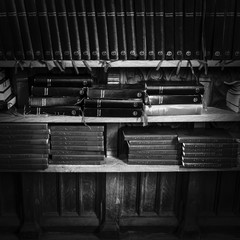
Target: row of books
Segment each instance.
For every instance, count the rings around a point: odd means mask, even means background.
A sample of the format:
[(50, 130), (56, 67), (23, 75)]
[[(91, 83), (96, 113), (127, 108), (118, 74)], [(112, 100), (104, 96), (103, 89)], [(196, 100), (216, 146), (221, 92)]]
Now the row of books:
[(184, 167), (207, 168), (236, 167), (238, 159), (238, 148), (239, 144), (236, 139), (223, 129), (197, 129), (185, 130), (187, 129), (174, 130), (170, 128), (156, 127), (150, 126), (152, 127), (126, 127), (122, 129), (124, 145), (124, 154), (127, 155), (127, 163), (130, 164), (179, 165)]
[(14, 106), (16, 102), (16, 98), (13, 93), (11, 86), (10, 79), (7, 77), (6, 76), (4, 71), (0, 71), (0, 110), (5, 110), (9, 109), (13, 106)]
[(75, 60), (85, 59), (100, 60), (119, 59), (123, 60), (132, 59), (147, 60), (162, 59), (170, 60), (175, 59), (240, 59), (240, 35), (238, 30), (240, 26), (240, 3), (236, 0), (149, 0), (67, 0), (6, 0), (0, 2), (0, 30), (5, 33), (0, 36), (0, 59), (24, 59), (28, 60), (41, 59), (50, 60), (54, 59)]
[(58, 76), (57, 77), (41, 76), (35, 77), (31, 89), (29, 100), (30, 112), (34, 114), (39, 114), (44, 113), (62, 115), (79, 115), (91, 117), (141, 117), (143, 114), (149, 116), (187, 114), (200, 114), (202, 109), (202, 96), (204, 93), (204, 86), (195, 81), (147, 81), (137, 84), (116, 84), (94, 85), (92, 80), (89, 76), (83, 75), (75, 78), (74, 77)]
[(0, 169), (14, 169), (37, 170), (42, 170), (48, 168), (48, 161), (50, 150), (50, 138), (48, 126), (47, 124), (19, 124), (13, 123), (11, 124), (0, 124)]

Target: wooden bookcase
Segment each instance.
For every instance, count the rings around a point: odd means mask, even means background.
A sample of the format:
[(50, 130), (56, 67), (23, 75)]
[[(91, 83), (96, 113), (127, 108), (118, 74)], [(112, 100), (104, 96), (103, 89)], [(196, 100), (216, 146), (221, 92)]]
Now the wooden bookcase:
[[(101, 165), (87, 165), (81, 166), (65, 165), (51, 166), (47, 169), (42, 171), (12, 170), (1, 171), (0, 176), (0, 240), (3, 233), (7, 234), (11, 233), (24, 239), (38, 239), (41, 235), (50, 232), (75, 232), (82, 233), (88, 231), (96, 233), (101, 238), (118, 238), (120, 232), (132, 230), (137, 231), (153, 231), (162, 232), (170, 236), (185, 237), (199, 237), (208, 232), (221, 230), (225, 233), (239, 234), (240, 222), (240, 168), (218, 169), (187, 169), (180, 166), (164, 166), (128, 165), (116, 157), (114, 153), (106, 157), (106, 163)], [(98, 118), (88, 117), (50, 116), (0, 114), (0, 123), (49, 123), (87, 124), (96, 123), (104, 124), (106, 130), (107, 144), (107, 151), (116, 153), (118, 129), (125, 124), (132, 124), (143, 125), (142, 118)], [(209, 107), (200, 115), (157, 116), (148, 118), (148, 123), (185, 123), (202, 124), (213, 122), (240, 123), (240, 115), (229, 110)], [(116, 61), (107, 63), (114, 67), (157, 67), (160, 61)], [(36, 68), (46, 67), (46, 63), (35, 61), (24, 61), (20, 66)], [(15, 69), (16, 61), (0, 61), (0, 67)], [(160, 67), (176, 67), (179, 61), (163, 61)], [(98, 61), (86, 61), (90, 67), (102, 67), (102, 63)], [(222, 67), (221, 63), (217, 61), (208, 61), (208, 67)], [(240, 65), (240, 61), (226, 63), (226, 66), (236, 67)], [(81, 61), (75, 61), (76, 67), (85, 67), (85, 63)], [(64, 61), (65, 67), (72, 67), (72, 61)], [(191, 61), (193, 67), (199, 67), (200, 63), (196, 61)], [(188, 61), (182, 61), (182, 67), (188, 67)], [(50, 60), (49, 64), (54, 66), (54, 62)]]

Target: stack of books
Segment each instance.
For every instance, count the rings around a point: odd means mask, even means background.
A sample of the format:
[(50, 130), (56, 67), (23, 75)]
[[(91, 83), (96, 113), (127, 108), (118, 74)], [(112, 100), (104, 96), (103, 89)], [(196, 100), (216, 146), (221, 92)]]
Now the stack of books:
[(82, 96), (83, 88), (92, 86), (93, 80), (90, 75), (68, 76), (37, 76), (33, 79), (33, 83), (31, 87), (31, 95), (29, 98), (29, 107), (28, 113), (37, 114), (47, 114), (60, 115), (81, 116), (81, 107), (79, 106), (82, 100)]
[(226, 106), (228, 107), (235, 112), (239, 113), (240, 111), (240, 81), (235, 81), (228, 83), (229, 82), (225, 82), (229, 87), (229, 88), (226, 95)]
[(129, 164), (164, 165), (181, 165), (180, 154), (177, 139), (177, 135), (175, 131), (169, 128), (155, 127), (126, 127), (122, 129), (123, 135), (123, 139), (125, 143), (127, 150), (127, 163)]
[(42, 170), (48, 168), (48, 159), (50, 150), (49, 135), (49, 130), (47, 124), (13, 124), (15, 123), (8, 124), (0, 124), (0, 169), (13, 169), (36, 170)]
[(141, 117), (143, 112), (143, 99), (145, 94), (144, 89), (144, 85), (140, 84), (131, 84), (115, 85), (107, 84), (109, 85), (99, 86), (87, 89), (87, 97), (84, 101), (84, 116), (91, 117)]
[(182, 164), (184, 167), (207, 168), (212, 168), (235, 167), (237, 164), (238, 144), (235, 139), (229, 133), (222, 129), (203, 129), (186, 130), (178, 132), (178, 140), (182, 146)]
[(92, 125), (88, 126), (82, 125), (50, 125), (51, 133), (51, 154), (49, 162), (50, 164), (54, 164), (83, 165), (99, 165), (103, 163), (105, 155), (104, 134), (104, 126), (100, 125)]
[(145, 100), (145, 114), (148, 116), (171, 115), (190, 115), (201, 114), (203, 108), (202, 101), (202, 96), (204, 92), (204, 86), (201, 84), (194, 81), (146, 81), (146, 90), (147, 96)]
[(14, 104), (15, 106), (16, 101), (16, 97), (13, 95), (11, 87), (10, 80), (9, 78), (6, 78), (4, 71), (1, 71), (0, 74), (0, 110), (5, 110), (10, 109)]

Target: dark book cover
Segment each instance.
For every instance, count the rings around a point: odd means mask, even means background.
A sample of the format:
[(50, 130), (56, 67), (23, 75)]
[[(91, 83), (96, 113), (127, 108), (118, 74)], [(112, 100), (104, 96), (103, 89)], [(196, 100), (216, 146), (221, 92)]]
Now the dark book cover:
[(163, 81), (159, 82), (153, 81), (146, 81), (146, 90), (148, 95), (167, 94), (171, 95), (172, 94), (186, 95), (195, 94), (203, 94), (204, 92), (204, 86), (201, 84), (194, 81)]
[(48, 130), (48, 124), (32, 123), (3, 123), (1, 124), (0, 125), (0, 130), (8, 129), (12, 130), (10, 129), (20, 129), (25, 130), (23, 129), (28, 130), (32, 129), (35, 130)]
[(182, 145), (183, 151), (195, 152), (208, 151), (221, 151), (219, 152), (227, 151), (225, 152), (232, 151), (236, 151), (236, 147), (239, 146), (234, 141), (229, 143), (228, 141), (226, 144), (225, 140), (222, 140), (218, 139), (214, 141), (207, 141), (204, 139), (201, 143), (198, 139), (198, 142), (193, 142), (195, 141), (190, 142), (188, 139), (188, 143), (186, 140), (183, 140), (187, 142), (183, 142)]
[(89, 117), (141, 117), (143, 112), (143, 110), (141, 109), (123, 108), (84, 108), (84, 116)]
[(176, 138), (177, 136), (176, 132), (173, 130), (169, 128), (165, 128), (153, 127), (149, 126), (151, 127), (125, 127), (123, 130), (124, 141), (125, 140), (171, 140)]
[(80, 96), (82, 91), (82, 88), (72, 87), (42, 87), (32, 86), (31, 89), (31, 95), (36, 97), (47, 96)]
[[(83, 134), (78, 136), (71, 136), (72, 132), (69, 132), (69, 135), (59, 136), (60, 135), (54, 136), (53, 137), (52, 135), (51, 140), (62, 141), (85, 141), (104, 140), (104, 136), (102, 135), (98, 135), (94, 136), (96, 135), (84, 136)], [(67, 131), (62, 130), (62, 131), (66, 132)]]
[(104, 132), (84, 132), (80, 130), (81, 131), (55, 131), (50, 134), (52, 135), (51, 139), (55, 139), (56, 140), (55, 136), (66, 137), (76, 137), (80, 138), (80, 137), (84, 140), (85, 137), (86, 139), (87, 140), (93, 138), (93, 137), (97, 139), (98, 137), (102, 138), (104, 134), (102, 133)]
[(24, 134), (20, 133), (16, 134), (12, 132), (13, 133), (8, 133), (4, 134), (4, 139), (9, 140), (7, 139), (12, 140), (14, 139), (19, 140), (23, 140), (27, 139), (25, 140), (36, 139), (49, 139), (49, 134), (27, 134), (27, 136), (24, 132)]
[(214, 30), (215, 12), (216, 0), (206, 0), (205, 4), (206, 4), (206, 12), (204, 28), (205, 43), (206, 59), (212, 59), (213, 51), (213, 36)]
[(98, 60), (100, 59), (99, 44), (98, 32), (97, 28), (96, 15), (95, 9), (94, 0), (85, 0), (87, 19), (88, 33), (90, 46), (91, 60)]
[(6, 3), (6, 8), (9, 21), (9, 26), (11, 30), (13, 39), (14, 39), (13, 44), (15, 54), (15, 58), (18, 60), (22, 60), (25, 59), (24, 50), (23, 45), (21, 32), (19, 23), (18, 19), (16, 6), (14, 0), (7, 0)]
[(177, 145), (169, 144), (170, 145), (164, 144), (166, 145), (128, 145), (128, 149), (133, 152), (134, 150), (137, 151), (145, 149), (143, 150), (150, 150), (148, 151), (153, 150), (174, 150), (178, 149), (178, 146)]
[(49, 154), (49, 149), (41, 149), (33, 148), (25, 149), (19, 148), (21, 149), (14, 149), (14, 151), (13, 153), (13, 149), (0, 149), (0, 155), (5, 154), (32, 154)]
[(14, 164), (20, 165), (25, 164), (23, 165), (27, 164), (31, 165), (46, 164), (47, 166), (48, 162), (48, 158), (40, 158), (28, 159), (22, 158), (24, 159), (7, 159), (1, 158), (0, 164), (0, 168), (2, 166), (9, 165), (7, 164), (12, 165), (16, 165)]
[(5, 34), (1, 34), (2, 45), (3, 45), (4, 50), (4, 54), (6, 58), (6, 60), (11, 60), (15, 59), (13, 41), (13, 37), (11, 32), (9, 20), (7, 15), (5, 1), (0, 1), (0, 31)]
[(143, 108), (143, 101), (139, 99), (118, 100), (110, 99), (84, 99), (84, 107), (89, 108), (133, 108), (131, 109), (139, 108), (137, 109)]
[(165, 32), (164, 30), (165, 38), (165, 59), (168, 60), (172, 60), (175, 58), (174, 53), (175, 52), (174, 49), (174, 0), (164, 0), (164, 26)]
[(156, 159), (142, 160), (135, 159), (131, 160), (128, 160), (127, 164), (136, 165), (181, 165), (181, 161), (175, 160), (160, 160)]
[(238, 165), (235, 163), (230, 163), (232, 162), (226, 163), (187, 163), (183, 161), (182, 163), (183, 167), (192, 168), (230, 168), (235, 167)]
[(228, 2), (227, 0), (227, 5), (225, 11), (225, 22), (223, 38), (223, 59), (228, 60), (232, 59), (232, 53), (233, 39), (234, 31), (233, 33), (234, 28), (235, 14), (235, 10), (236, 4), (235, 0), (229, 0)]
[(236, 59), (240, 59), (240, 31), (239, 33), (240, 25), (240, 2), (238, 1), (236, 1), (235, 12), (235, 19), (233, 31), (233, 37), (232, 54), (232, 58), (238, 60)]
[(18, 18), (20, 30), (21, 32), (23, 48), (24, 48), (25, 58), (27, 60), (33, 60), (34, 58), (34, 56), (32, 44), (28, 22), (25, 6), (24, 0), (15, 0), (16, 7), (17, 11)]
[(63, 58), (65, 60), (71, 60), (72, 58), (72, 53), (70, 37), (69, 32), (68, 21), (66, 9), (65, 0), (55, 0), (55, 3), (57, 15), (59, 30), (60, 39)]
[(55, 60), (61, 60), (63, 59), (62, 52), (60, 36), (59, 29), (58, 21), (56, 12), (55, 1), (53, 0), (48, 0), (46, 1), (48, 17), (49, 25), (51, 36), (52, 45), (53, 51), (53, 55)]
[(109, 53), (110, 59), (117, 60), (119, 59), (118, 46), (117, 30), (116, 15), (115, 4), (114, 0), (107, 0), (106, 2), (105, 0), (106, 6), (107, 25), (108, 31)]
[(183, 57), (188, 60), (193, 59), (194, 43), (194, 2), (196, 1), (192, 0), (184, 0), (184, 52)]
[(224, 150), (226, 151), (217, 151), (217, 149), (215, 150), (212, 149), (212, 151), (201, 151), (201, 149), (200, 148), (199, 152), (193, 151), (187, 151), (183, 150), (183, 156), (186, 157), (200, 157), (198, 158), (205, 157), (203, 158), (210, 157), (216, 157), (214, 158), (222, 157), (220, 158), (228, 156), (229, 157), (237, 157), (237, 148), (235, 151), (229, 150), (231, 151)]
[(27, 14), (28, 22), (31, 38), (34, 54), (34, 58), (38, 60), (40, 60), (44, 59), (43, 49), (42, 42), (42, 38), (39, 26), (39, 22), (37, 14), (36, 3), (36, 1), (34, 0), (25, 0), (25, 6)]
[(54, 126), (50, 126), (50, 130), (53, 131), (75, 131), (90, 132), (94, 131), (95, 132), (103, 132), (104, 130), (104, 126), (88, 125), (87, 126), (83, 125), (75, 125), (77, 126), (71, 125), (56, 125)]
[(155, 53), (156, 59), (162, 60), (165, 59), (165, 39), (164, 18), (164, 0), (159, 0), (154, 2), (155, 3), (154, 7), (155, 11), (154, 22), (155, 31), (154, 29), (155, 35)]
[(201, 103), (201, 95), (149, 95), (146, 101), (146, 104), (154, 105), (171, 104), (197, 104)]
[(224, 156), (220, 157), (218, 156), (214, 157), (208, 156), (203, 156), (197, 157), (199, 156), (193, 157), (195, 156), (189, 157), (183, 156), (182, 159), (183, 162), (188, 163), (236, 163), (237, 159), (238, 158), (234, 157), (228, 156), (230, 157)]
[(127, 58), (127, 49), (126, 31), (125, 17), (124, 4), (124, 0), (115, 0), (116, 21), (117, 27), (117, 33), (118, 45), (119, 59), (122, 60), (126, 60)]
[(54, 58), (53, 54), (53, 50), (51, 36), (48, 18), (47, 9), (46, 3), (45, 0), (40, 0), (36, 1), (36, 8), (37, 6), (39, 25), (42, 37), (42, 41), (44, 58), (46, 60), (53, 60)]
[(135, 0), (135, 17), (136, 35), (137, 53), (139, 61), (140, 60), (146, 60), (147, 56), (147, 49), (146, 34), (146, 30), (145, 11), (145, 0)]
[(193, 55), (193, 59), (203, 59), (203, 49), (202, 45), (203, 31), (203, 2), (202, 0), (198, 0), (196, 2), (195, 0), (195, 5), (194, 24), (194, 44)]
[(23, 139), (0, 139), (0, 145), (9, 145), (5, 147), (18, 146), (27, 146), (38, 147), (38, 145), (41, 149), (41, 145), (44, 148), (49, 147), (48, 142), (49, 144), (49, 139), (24, 139), (24, 136)]
[(88, 31), (87, 16), (86, 12), (85, 1), (83, 0), (78, 0), (80, 1), (75, 1), (77, 14), (78, 25), (79, 33), (81, 48), (81, 55), (82, 59), (87, 60), (88, 60), (91, 58), (90, 47)]
[(33, 81), (34, 86), (45, 87), (88, 87), (92, 86), (93, 81), (91, 77), (88, 75), (81, 75), (77, 76), (36, 76)]
[(211, 57), (215, 60), (219, 60), (223, 59), (223, 50), (224, 52), (223, 45), (224, 36), (225, 20), (225, 15), (226, 5), (225, 0), (221, 0), (217, 2), (215, 10), (215, 22), (214, 26), (213, 45), (213, 57)]
[(77, 96), (73, 97), (71, 96), (53, 97), (36, 97), (30, 96), (29, 99), (29, 106), (32, 107), (42, 107), (57, 106), (61, 106), (76, 105), (79, 101), (79, 97)]
[(118, 100), (124, 99), (135, 98), (142, 99), (144, 95), (144, 91), (141, 89), (112, 89), (94, 88), (88, 88), (87, 91), (87, 97), (91, 99), (93, 98), (110, 99), (120, 99)]
[(145, 2), (146, 20), (146, 32), (147, 50), (147, 59), (150, 60), (155, 60), (155, 28), (154, 23), (155, 25), (154, 18), (154, 0), (146, 0)]
[(48, 164), (0, 164), (0, 169), (4, 169), (17, 170), (21, 169), (22, 170), (43, 170), (48, 168)]
[(109, 58), (109, 48), (108, 31), (107, 20), (106, 11), (105, 0), (99, 0), (95, 2), (96, 15), (97, 23), (97, 29), (98, 31), (99, 43), (100, 59), (104, 60), (108, 60)]
[(136, 59), (137, 57), (137, 51), (136, 38), (135, 19), (135, 13), (134, 4), (134, 0), (125, 0), (125, 20), (126, 32), (127, 50), (127, 59), (129, 60)]
[(211, 129), (199, 128), (195, 128), (197, 129), (183, 130), (179, 130), (178, 133), (178, 139), (180, 143), (189, 143), (193, 142), (197, 143), (201, 143), (201, 142), (206, 144), (209, 143), (233, 143), (237, 141), (226, 131), (222, 129)]
[(75, 150), (78, 151), (76, 150), (91, 151), (104, 151), (104, 146), (66, 146), (60, 145), (62, 146), (58, 145), (60, 146), (52, 146), (52, 148), (50, 149), (55, 150), (71, 150), (71, 151)]
[(67, 18), (68, 25), (69, 31), (70, 39), (72, 54), (72, 59), (75, 60), (80, 60), (81, 58), (81, 50), (80, 39), (80, 35), (78, 25), (76, 9), (75, 2), (74, 0), (68, 0), (64, 2), (66, 3)]
[[(12, 135), (8, 137), (13, 137), (13, 138), (17, 137), (14, 135), (22, 135), (22, 137), (26, 137), (27, 139), (28, 135), (32, 136), (34, 135), (38, 135), (38, 138), (42, 138), (44, 136), (49, 136), (49, 129), (2, 129), (1, 132), (1, 136), (5, 135)], [(3, 136), (5, 137), (7, 136)]]
[(51, 146), (104, 146), (104, 142), (102, 140), (90, 141), (63, 141), (55, 140), (51, 140)]
[(128, 154), (128, 160), (136, 160), (134, 159), (143, 160), (155, 160), (153, 159), (158, 160), (180, 160), (179, 156), (175, 154), (165, 155), (153, 155), (137, 154), (133, 153), (131, 154), (132, 153)]
[(23, 154), (25, 153), (21, 154), (22, 153), (18, 154), (10, 153), (12, 154), (0, 154), (0, 158), (3, 159), (10, 159), (14, 160), (21, 159), (34, 159), (32, 160), (41, 158), (45, 159), (43, 158), (48, 158), (49, 155), (47, 154), (33, 154), (35, 153), (31, 154), (32, 153), (28, 154)]
[(77, 156), (93, 155), (97, 156), (100, 155), (101, 157), (101, 155), (105, 156), (103, 151), (83, 151), (85, 150), (81, 151), (82, 150), (77, 151), (71, 150), (73, 151), (69, 150), (51, 150), (51, 155), (58, 156), (68, 155)]
[(153, 156), (153, 159), (155, 155), (168, 155), (179, 154), (179, 150), (175, 149), (169, 150), (147, 150), (145, 149), (141, 150), (129, 149), (129, 152), (127, 153), (131, 154), (146, 155)]
[(168, 144), (166, 145), (172, 144), (176, 144), (176, 139), (173, 139), (169, 140), (130, 140), (128, 141), (129, 145), (159, 145)]

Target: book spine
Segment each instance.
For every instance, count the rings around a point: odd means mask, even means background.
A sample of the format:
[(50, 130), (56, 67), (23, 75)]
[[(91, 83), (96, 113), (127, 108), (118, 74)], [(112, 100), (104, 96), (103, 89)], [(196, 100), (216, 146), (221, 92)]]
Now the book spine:
[(84, 102), (84, 107), (91, 108), (142, 108), (143, 106), (143, 102), (138, 100), (134, 101), (135, 100), (114, 100), (108, 99), (110, 100), (98, 99), (85, 99)]
[(126, 18), (125, 16), (126, 24), (126, 31), (127, 49), (127, 57), (129, 60), (136, 59), (137, 57), (137, 49), (136, 42), (135, 23), (134, 0), (125, 0), (125, 10)]
[(183, 25), (183, 0), (175, 0), (175, 10), (174, 15), (175, 19), (174, 24), (175, 29), (174, 33), (175, 41), (175, 51), (174, 56), (175, 54), (175, 59), (180, 60), (184, 59), (183, 58)]
[[(4, 134), (9, 135), (9, 134), (13, 136), (15, 139), (15, 135), (19, 134), (21, 135), (25, 135), (25, 137), (27, 137), (26, 135), (39, 135), (38, 138), (42, 138), (42, 135), (49, 136), (49, 130), (47, 129), (38, 130), (32, 129), (28, 130), (30, 129), (2, 129), (1, 131), (1, 135), (5, 135)], [(7, 136), (3, 136), (5, 137)], [(11, 137), (10, 135), (9, 137)]]
[(5, 1), (0, 1), (0, 28), (1, 32), (4, 32), (4, 34), (1, 34), (1, 38), (2, 42), (5, 52), (5, 56), (7, 60), (11, 60), (15, 59), (14, 53), (13, 42), (13, 38), (10, 27), (9, 20), (7, 16), (6, 6), (5, 5)]
[(126, 37), (126, 33), (125, 28), (126, 30), (125, 17), (124, 4), (124, 0), (115, 0), (116, 19), (117, 29), (118, 48), (119, 55), (119, 59), (122, 60), (126, 60), (127, 58), (127, 46)]
[(109, 0), (107, 1), (106, 2), (106, 9), (107, 21), (108, 33), (109, 47), (109, 51), (110, 59), (116, 60), (119, 59), (118, 46), (117, 30), (116, 17), (115, 3), (114, 0)]
[(236, 167), (237, 164), (235, 163), (185, 163), (183, 160), (182, 164), (184, 167), (195, 168), (229, 168)]
[(90, 46), (91, 59), (94, 60), (99, 60), (100, 58), (99, 47), (99, 43), (97, 27), (96, 16), (95, 9), (94, 0), (87, 0), (85, 1), (86, 7), (87, 21), (88, 27), (88, 31)]
[(30, 145), (34, 147), (33, 145), (41, 145), (42, 143), (43, 147), (46, 147), (49, 141), (49, 139), (31, 139), (27, 140), (29, 139), (23, 140), (25, 139), (19, 140), (12, 139), (8, 140), (4, 140), (3, 142), (0, 138), (0, 145), (4, 145), (2, 144), (9, 145), (5, 147), (9, 147), (15, 145), (13, 146), (20, 145)]
[(237, 157), (237, 150), (234, 152), (230, 151), (229, 153), (229, 151), (221, 152), (187, 152), (183, 151), (184, 158), (185, 157), (199, 157), (199, 159), (205, 159), (200, 157), (206, 157), (208, 158), (211, 157), (215, 157), (217, 160), (220, 156), (221, 158), (224, 157)]
[(133, 159), (152, 160), (178, 160), (179, 158), (178, 156), (174, 154), (168, 155), (152, 155), (136, 154), (128, 154), (128, 160), (132, 159), (135, 160)]
[(234, 28), (235, 12), (236, 5), (235, 0), (231, 0), (227, 2), (227, 9), (225, 15), (225, 21), (224, 32), (223, 37), (224, 35), (223, 44), (223, 57), (225, 60), (229, 60), (232, 59), (233, 55), (232, 53), (233, 37), (234, 33), (233, 30)]
[(108, 60), (109, 58), (109, 47), (108, 32), (107, 19), (106, 15), (106, 11), (105, 0), (100, 0), (95, 2), (96, 14), (97, 22), (97, 26), (99, 41), (99, 47), (100, 55), (100, 59), (104, 60)]
[(42, 37), (40, 31), (38, 17), (37, 15), (36, 2), (35, 0), (25, 0), (25, 5), (27, 13), (28, 21), (29, 28), (31, 37), (34, 54), (34, 58), (38, 60), (42, 60), (44, 57), (42, 43)]
[(197, 104), (201, 103), (201, 96), (199, 95), (150, 95), (152, 96), (148, 96), (150, 105), (154, 105), (169, 104)]
[(44, 114), (57, 115), (74, 116), (80, 116), (82, 115), (82, 111), (80, 107), (72, 106), (59, 106), (61, 107), (55, 106), (56, 107), (50, 106), (52, 107), (31, 107), (25, 110), (29, 114), (33, 114), (37, 115)]
[(75, 105), (78, 101), (79, 98), (77, 97), (45, 97), (47, 98), (39, 97), (29, 97), (29, 105), (32, 107), (43, 107), (54, 106)]
[(88, 60), (91, 58), (90, 47), (88, 31), (87, 16), (86, 12), (85, 1), (84, 0), (80, 0), (75, 2), (76, 6), (77, 15), (78, 25), (78, 29), (81, 30), (80, 38), (81, 50), (81, 55), (82, 59), (87, 60)]
[(232, 58), (238, 60), (236, 59), (240, 59), (240, 35), (239, 31), (240, 27), (240, 2), (238, 1), (236, 1), (235, 14), (235, 19), (233, 33), (234, 31), (233, 38), (232, 54)]
[(57, 17), (55, 4), (54, 0), (50, 0), (46, 1), (48, 17), (49, 25), (51, 36), (52, 45), (53, 51), (53, 55), (55, 60), (59, 60), (63, 59), (62, 52), (59, 29)]
[(59, 32), (61, 44), (62, 52), (64, 61), (65, 60), (71, 60), (72, 58), (72, 54), (70, 37), (69, 32), (67, 15), (66, 10), (65, 1), (63, 0), (59, 0), (55, 1), (55, 4), (57, 12), (57, 16), (59, 28)]
[(138, 89), (125, 89), (121, 90), (99, 89), (93, 89), (89, 88), (88, 91), (87, 95), (90, 99), (91, 98), (111, 99), (118, 99), (135, 98), (142, 98), (143, 96), (143, 91)]
[(82, 91), (82, 88), (76, 88), (68, 87), (70, 88), (58, 87), (42, 87), (32, 86), (31, 89), (31, 95), (36, 97), (47, 96), (51, 96), (49, 97), (56, 96), (80, 96), (80, 92)]
[(155, 22), (154, 24), (155, 28), (154, 33), (155, 31), (155, 53), (156, 59), (163, 60), (165, 57), (165, 43), (164, 38), (165, 34), (164, 25), (164, 0), (157, 0), (159, 1), (155, 1), (155, 7), (154, 5), (155, 10), (155, 14), (154, 18)]
[(70, 131), (69, 136), (53, 136), (52, 135), (51, 140), (68, 141), (89, 141), (100, 140), (104, 140), (104, 136), (92, 135), (94, 136), (82, 136), (84, 135), (76, 136), (70, 136), (71, 132)]
[(76, 150), (91, 151), (104, 151), (104, 147), (102, 146), (64, 146), (60, 145), (62, 146), (52, 146), (52, 149), (55, 150)]
[(26, 123), (9, 123), (11, 124), (6, 123), (2, 123), (1, 125), (0, 123), (0, 128), (1, 130), (8, 129), (17, 129), (15, 130), (19, 129), (23, 129), (21, 130), (26, 129), (24, 130), (28, 129), (31, 130), (29, 129), (38, 130), (48, 130), (48, 125), (46, 124), (38, 124), (28, 123), (30, 124)]
[(71, 155), (57, 156), (55, 155), (54, 157), (53, 155), (51, 160), (54, 162), (56, 159), (56, 161), (60, 161), (69, 162), (67, 161), (73, 162), (84, 161), (88, 162), (91, 161), (104, 161), (104, 156), (98, 155), (82, 155), (84, 156), (78, 155)]
[(59, 136), (62, 137), (75, 137), (80, 138), (84, 140), (85, 139), (87, 140), (91, 138), (92, 137), (96, 138), (97, 139), (98, 137), (102, 138), (103, 136), (103, 132), (88, 132), (78, 131), (74, 131), (74, 134), (73, 132), (65, 131), (55, 131), (50, 134), (54, 137), (50, 138), (52, 139), (58, 139), (53, 136), (56, 136), (59, 138)]
[(212, 59), (212, 55), (213, 55), (212, 51), (213, 43), (214, 23), (215, 19), (215, 12), (216, 0), (206, 0), (206, 16), (204, 30), (205, 34), (205, 39), (206, 55), (206, 59)]
[(174, 0), (164, 0), (164, 8), (165, 12), (164, 17), (165, 38), (165, 59), (168, 60), (173, 60), (174, 58)]
[(195, 1), (195, 7), (194, 24), (194, 45), (193, 58), (196, 59), (201, 59), (203, 58), (202, 43), (202, 36), (203, 32), (202, 31), (203, 13), (203, 2), (202, 0), (199, 0)]
[(120, 109), (112, 108), (84, 108), (84, 116), (91, 117), (141, 117), (142, 115), (142, 109), (132, 109), (124, 108)]
[(154, 1), (152, 0), (148, 0), (145, 2), (146, 16), (146, 31), (147, 49), (147, 59), (150, 60), (155, 60), (155, 34), (154, 17)]
[(84, 132), (90, 132), (94, 131), (99, 132), (103, 132), (104, 130), (104, 126), (95, 126), (91, 125), (85, 126), (77, 125), (79, 126), (65, 126), (61, 125), (63, 126), (52, 126), (50, 127), (51, 131), (76, 131), (76, 130)]
[(33, 48), (32, 45), (30, 33), (29, 29), (27, 16), (25, 7), (24, 2), (24, 0), (15, 0), (17, 12), (19, 24), (20, 29), (22, 38), (22, 42), (24, 50), (26, 60), (33, 60), (34, 58)]
[[(43, 154), (49, 154), (50, 150), (49, 152), (49, 149), (36, 149), (30, 148), (32, 149), (15, 149), (14, 152), (16, 154), (40, 154), (38, 155)], [(14, 149), (5, 149), (3, 150), (4, 149), (0, 150), (0, 155), (5, 154), (12, 154), (13, 150)]]
[(140, 165), (181, 165), (181, 161), (175, 160), (145, 160), (131, 159), (133, 160), (128, 160), (127, 164)]
[(48, 158), (43, 158), (27, 159), (7, 159), (1, 158), (0, 164), (0, 168), (1, 167), (8, 165), (16, 165), (14, 164), (20, 165), (25, 164), (23, 165), (27, 164), (31, 165), (40, 164), (48, 164)]
[(102, 151), (76, 151), (72, 150), (74, 151), (68, 150), (51, 150), (51, 155), (57, 156), (68, 155), (77, 156), (92, 155), (100, 155), (104, 156), (104, 152)]
[(53, 60), (53, 50), (51, 36), (48, 18), (47, 11), (47, 7), (45, 1), (46, 0), (39, 0), (37, 1), (36, 2), (37, 5), (36, 5), (38, 13), (38, 17), (40, 30), (42, 36), (42, 40), (43, 50), (44, 59), (49, 60)]
[(149, 151), (145, 149), (143, 150), (132, 150), (134, 151), (129, 150), (129, 154), (143, 154), (152, 155), (154, 158), (154, 155), (161, 155), (174, 154), (178, 154), (178, 150), (151, 150)]
[(103, 141), (99, 140), (101, 141), (60, 141), (52, 140), (51, 143), (52, 146), (104, 146)]
[(69, 32), (71, 45), (72, 55), (72, 59), (75, 60), (80, 60), (81, 58), (81, 50), (79, 32), (77, 18), (77, 16), (75, 2), (74, 0), (69, 0), (65, 2), (67, 3), (66, 4), (67, 16)]
[(189, 60), (193, 58), (194, 36), (194, 0), (185, 0), (184, 3), (184, 53), (183, 55), (184, 59), (188, 59)]
[(225, 4), (225, 0), (221, 0), (216, 4), (215, 17), (214, 33), (213, 42), (213, 59), (215, 60), (219, 60), (223, 59), (223, 41), (224, 37), (225, 19), (225, 11), (226, 7)]
[(135, 13), (136, 31), (136, 37), (137, 51), (138, 59), (141, 60), (146, 60), (147, 56), (147, 49), (146, 34), (146, 30), (145, 11), (145, 5), (144, 0), (135, 0)]
[(47, 154), (14, 154), (10, 153), (12, 154), (0, 154), (0, 158), (3, 159), (11, 159), (15, 160), (20, 159), (29, 159), (48, 158), (49, 155)]

